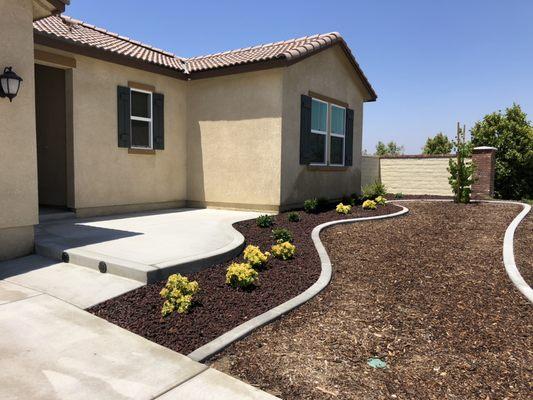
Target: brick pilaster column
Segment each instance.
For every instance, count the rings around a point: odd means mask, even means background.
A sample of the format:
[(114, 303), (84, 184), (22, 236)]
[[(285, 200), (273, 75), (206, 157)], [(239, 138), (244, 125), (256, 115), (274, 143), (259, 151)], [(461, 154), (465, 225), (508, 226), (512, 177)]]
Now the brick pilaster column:
[(492, 197), (494, 193), (495, 163), (495, 154), (497, 149), (493, 147), (481, 146), (483, 147), (477, 147), (473, 149), (472, 157), (472, 161), (476, 166), (476, 170), (475, 175), (477, 179), (471, 188), (472, 190), (472, 199), (484, 199)]

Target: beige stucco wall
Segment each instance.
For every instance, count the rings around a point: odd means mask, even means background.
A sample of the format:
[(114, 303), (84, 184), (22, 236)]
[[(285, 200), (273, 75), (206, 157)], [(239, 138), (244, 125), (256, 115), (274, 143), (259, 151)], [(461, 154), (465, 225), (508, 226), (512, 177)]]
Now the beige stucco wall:
[[(63, 52), (37, 45), (39, 49), (68, 56), (76, 59), (76, 68), (72, 69), (72, 87), (74, 182), (74, 207), (83, 216), (96, 214), (111, 213), (141, 209), (160, 208), (184, 204), (186, 197), (187, 160), (186, 147), (186, 82), (180, 80), (87, 57)], [(127, 148), (119, 148), (117, 144), (117, 86), (128, 86), (128, 81), (154, 86), (156, 92), (165, 94), (165, 150), (156, 150), (156, 155), (138, 154), (129, 154)]]
[(361, 189), (368, 185), (380, 180), (380, 158), (375, 156), (362, 156), (361, 173)]
[[(284, 69), (283, 84), (283, 130), (282, 165), (281, 204), (285, 207), (301, 203), (307, 198), (322, 197), (332, 199), (360, 191), (363, 96), (364, 90), (361, 83), (354, 73), (353, 68), (340, 48), (336, 46), (315, 55)], [(341, 171), (314, 170), (299, 163), (300, 117), (301, 95), (311, 91), (347, 103), (354, 113), (353, 166)]]
[(192, 81), (188, 84), (188, 198), (191, 205), (201, 205), (244, 208), (276, 209), (280, 204), (281, 131), (282, 99), (282, 82), (283, 74), (281, 69), (266, 70)]
[(7, 98), (0, 98), (0, 170), (0, 232), (0, 252), (0, 259), (10, 258), (30, 252), (33, 247), (33, 226), (38, 221), (37, 194), (37, 175), (34, 94), (33, 33), (33, 8), (31, 0), (0, 0), (0, 23), (2, 35), (2, 43), (0, 47), (0, 74), (5, 66), (12, 66), (14, 71), (25, 80), (17, 96), (11, 104)]
[(381, 158), (381, 180), (385, 185), (389, 193), (418, 194), (440, 195), (449, 196), (453, 194), (448, 181), (449, 174), (447, 170), (449, 159), (445, 158)]

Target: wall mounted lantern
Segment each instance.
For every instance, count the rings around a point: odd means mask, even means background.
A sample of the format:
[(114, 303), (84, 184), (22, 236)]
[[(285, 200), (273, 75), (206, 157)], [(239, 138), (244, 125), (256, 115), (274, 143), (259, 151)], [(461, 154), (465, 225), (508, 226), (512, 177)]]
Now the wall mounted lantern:
[(12, 71), (12, 67), (6, 67), (2, 75), (0, 75), (0, 97), (8, 97), (10, 101), (17, 96), (21, 83), (24, 80), (16, 74), (16, 73)]

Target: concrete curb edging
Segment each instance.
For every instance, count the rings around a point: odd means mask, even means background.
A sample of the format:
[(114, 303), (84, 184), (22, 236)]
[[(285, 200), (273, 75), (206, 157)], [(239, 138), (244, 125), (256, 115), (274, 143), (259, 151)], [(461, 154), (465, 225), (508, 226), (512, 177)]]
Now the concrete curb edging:
[(344, 224), (397, 217), (408, 213), (409, 209), (403, 206), (397, 205), (403, 209), (391, 214), (327, 222), (317, 226), (313, 230), (311, 234), (312, 239), (320, 258), (321, 266), (321, 273), (317, 281), (306, 290), (295, 297), (275, 307), (268, 311), (245, 322), (195, 350), (187, 355), (191, 359), (199, 362), (219, 352), (232, 343), (244, 337), (256, 329), (278, 318), (311, 299), (322, 291), (330, 282), (332, 275), (332, 268), (330, 259), (325, 248), (320, 239), (320, 234), (322, 230), (328, 227), (339, 224)]
[(504, 238), (503, 249), (503, 259), (507, 274), (514, 285), (532, 304), (533, 302), (533, 290), (527, 283), (521, 275), (516, 265), (514, 255), (514, 234), (517, 227), (520, 223), (531, 210), (531, 206), (527, 204), (519, 202), (501, 202), (499, 203), (516, 204), (523, 205), (523, 210), (516, 216), (506, 230)]
[[(516, 265), (514, 254), (514, 234), (516, 229), (520, 223), (530, 211), (532, 207), (528, 204), (516, 201), (492, 200), (471, 200), (475, 203), (488, 203), (521, 205), (523, 209), (513, 220), (506, 229), (503, 244), (503, 260), (506, 271), (509, 278), (515, 287), (533, 304), (533, 290), (527, 283), (521, 275)], [(411, 202), (415, 201), (436, 202), (441, 201), (450, 202), (454, 200), (436, 199), (409, 199), (399, 200), (391, 200), (391, 202)]]

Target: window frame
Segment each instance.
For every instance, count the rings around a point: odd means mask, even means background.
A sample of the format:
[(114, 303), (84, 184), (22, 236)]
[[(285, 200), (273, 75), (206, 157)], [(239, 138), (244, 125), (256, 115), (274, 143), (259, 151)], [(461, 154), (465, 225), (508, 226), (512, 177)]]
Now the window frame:
[(322, 131), (313, 129), (311, 124), (311, 134), (321, 135), (325, 136), (324, 141), (325, 139), (324, 152), (324, 163), (319, 163), (313, 162), (308, 165), (315, 166), (327, 166), (328, 164), (329, 137), (328, 133), (329, 129), (329, 103), (323, 100), (311, 96), (311, 121), (312, 119), (312, 105), (313, 99), (321, 103), (326, 104), (327, 108), (326, 117), (326, 131)]
[[(130, 149), (153, 150), (153, 92), (151, 91), (130, 87)], [(149, 107), (150, 113), (150, 118), (134, 116), (132, 112), (132, 103), (133, 97), (132, 92), (136, 92), (141, 93), (148, 94)], [(133, 132), (132, 121), (139, 121), (148, 122), (149, 128), (149, 146), (133, 146)]]
[(344, 167), (346, 162), (346, 111), (346, 107), (333, 103), (329, 103), (330, 110), (331, 116), (333, 107), (344, 110), (344, 116), (343, 127), (344, 129), (343, 134), (333, 133), (331, 127), (330, 123), (329, 130), (329, 141), (333, 137), (342, 138), (343, 142), (342, 160), (342, 164), (335, 164), (331, 162), (331, 155), (332, 154), (328, 153), (328, 165), (333, 166)]
[[(317, 163), (315, 162), (309, 163), (309, 166), (316, 167), (326, 167), (330, 166), (335, 167), (346, 167), (346, 124), (347, 106), (341, 105), (338, 103), (331, 101), (321, 100), (323, 99), (311, 95), (311, 101), (316, 100), (316, 101), (327, 105), (326, 122), (326, 132), (322, 131), (316, 130), (311, 127), (311, 134), (325, 135), (325, 146), (324, 163)], [(344, 110), (344, 134), (333, 133), (331, 127), (331, 122), (332, 108), (335, 107)], [(330, 142), (332, 137), (342, 138), (343, 142), (342, 164), (331, 163), (331, 156), (330, 152), (331, 146)], [(311, 112), (312, 114), (312, 107)]]

